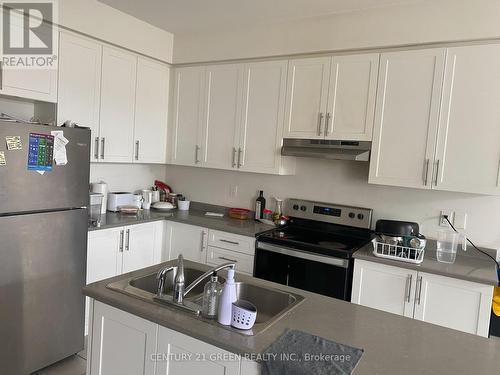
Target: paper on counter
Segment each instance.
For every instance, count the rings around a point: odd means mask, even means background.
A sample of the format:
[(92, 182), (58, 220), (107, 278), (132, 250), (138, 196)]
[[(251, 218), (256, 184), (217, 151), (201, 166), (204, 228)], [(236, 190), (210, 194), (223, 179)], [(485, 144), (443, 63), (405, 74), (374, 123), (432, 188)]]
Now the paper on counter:
[(60, 130), (56, 131), (51, 131), (51, 135), (54, 136), (54, 152), (53, 157), (56, 165), (66, 165), (68, 161), (67, 159), (66, 146), (69, 142), (64, 136), (63, 131)]

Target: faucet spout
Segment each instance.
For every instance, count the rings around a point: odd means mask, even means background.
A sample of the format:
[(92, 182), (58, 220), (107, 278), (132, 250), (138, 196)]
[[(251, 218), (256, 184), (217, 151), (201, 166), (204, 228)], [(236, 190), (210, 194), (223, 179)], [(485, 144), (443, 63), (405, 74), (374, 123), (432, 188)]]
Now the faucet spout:
[(235, 269), (236, 264), (232, 262), (228, 262), (212, 268), (213, 269), (210, 269), (193, 281), (190, 285), (185, 288), (183, 296), (184, 297), (193, 289), (204, 280), (211, 276), (214, 272), (216, 273), (224, 269)]

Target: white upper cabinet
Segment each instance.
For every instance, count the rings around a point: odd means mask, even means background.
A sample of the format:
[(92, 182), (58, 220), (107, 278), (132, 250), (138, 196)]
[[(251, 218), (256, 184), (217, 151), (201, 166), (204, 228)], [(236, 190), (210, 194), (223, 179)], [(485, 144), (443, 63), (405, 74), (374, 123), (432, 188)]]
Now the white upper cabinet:
[(59, 125), (68, 120), (91, 129), (92, 136), (91, 151), (91, 161), (97, 161), (99, 157), (99, 110), (101, 75), (101, 64), (102, 46), (96, 42), (92, 40), (61, 31), (59, 46), (59, 73), (57, 117)]
[(436, 135), (439, 118), (439, 110), (444, 63), (445, 49), (428, 49), (424, 50), (406, 51), (381, 54), (380, 63), (376, 109), (369, 178), (370, 183), (430, 189), (432, 181), (432, 167), (434, 156)]
[(487, 194), (500, 194), (500, 188), (500, 72), (500, 44), (490, 44), (448, 48), (447, 53), (443, 99), (437, 146), (435, 166), (437, 176), (434, 189)]
[(237, 152), (234, 145), (238, 136), (238, 126), (241, 113), (242, 73), (243, 69), (241, 64), (226, 64), (222, 65), (216, 65), (207, 67), (206, 74), (206, 107), (203, 119), (202, 136), (203, 141), (201, 145), (200, 155), (201, 163), (207, 167), (214, 168), (229, 169), (236, 166)]
[(193, 166), (197, 165), (200, 161), (201, 129), (204, 107), (205, 89), (204, 91), (206, 67), (185, 67), (185, 68), (175, 68), (175, 83), (173, 103), (172, 140), (171, 147), (172, 151), (171, 160), (173, 164)]
[(324, 138), (324, 128), (327, 105), (331, 57), (314, 58), (294, 59), (289, 61), (285, 122), (284, 137), (293, 138), (297, 138), (320, 139)]
[(135, 107), (134, 150), (134, 162), (145, 163), (165, 163), (167, 160), (167, 125), (168, 109), (169, 87), (169, 68), (165, 65), (139, 56), (137, 67), (137, 78)]
[(333, 57), (331, 67), (328, 105), (325, 122), (325, 137), (329, 139), (371, 141), (374, 117), (379, 61), (379, 54), (362, 54), (358, 55), (352, 55)]
[(137, 63), (137, 56), (115, 48), (105, 46), (103, 50), (100, 116), (100, 155), (102, 160), (106, 162), (132, 162), (134, 153), (134, 121)]
[[(13, 68), (5, 67), (3, 63), (0, 63), (0, 94), (48, 102), (57, 102), (57, 69), (58, 61), (56, 58), (52, 69)], [(24, 35), (24, 22), (21, 15), (16, 15), (17, 13), (11, 11), (10, 22), (11, 28), (18, 28), (14, 34)], [(52, 26), (43, 22), (37, 30), (38, 33), (52, 34)], [(52, 44), (57, 47), (57, 40)], [(0, 10), (0, 17), (2, 13)]]
[(243, 102), (241, 125), (239, 129), (239, 138), (234, 146), (237, 151), (235, 166), (243, 171), (284, 174), (291, 171), (286, 169), (293, 169), (293, 163), (287, 158), (281, 157), (280, 152), (282, 143), (287, 69), (287, 61), (273, 61), (252, 63), (244, 65)]

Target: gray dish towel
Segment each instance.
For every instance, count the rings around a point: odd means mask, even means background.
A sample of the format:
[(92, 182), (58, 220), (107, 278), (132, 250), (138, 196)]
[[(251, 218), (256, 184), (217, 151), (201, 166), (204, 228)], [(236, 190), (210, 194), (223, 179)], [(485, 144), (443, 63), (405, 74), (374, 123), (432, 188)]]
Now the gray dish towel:
[(363, 353), (363, 350), (338, 343), (297, 330), (290, 330), (286, 332), (266, 350), (262, 356), (263, 360), (261, 363), (261, 375), (301, 375), (305, 374), (324, 375), (333, 375), (331, 374), (347, 375), (351, 374), (354, 370)]

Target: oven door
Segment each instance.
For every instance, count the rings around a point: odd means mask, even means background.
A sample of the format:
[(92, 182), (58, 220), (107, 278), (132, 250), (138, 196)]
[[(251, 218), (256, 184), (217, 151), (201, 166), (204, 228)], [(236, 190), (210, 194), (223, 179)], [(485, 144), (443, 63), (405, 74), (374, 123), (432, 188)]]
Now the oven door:
[(320, 294), (340, 299), (349, 301), (352, 281), (352, 262), (347, 259), (323, 256), (317, 254), (300, 251), (295, 249), (262, 242), (257, 242), (254, 272), (254, 276), (263, 279)]

